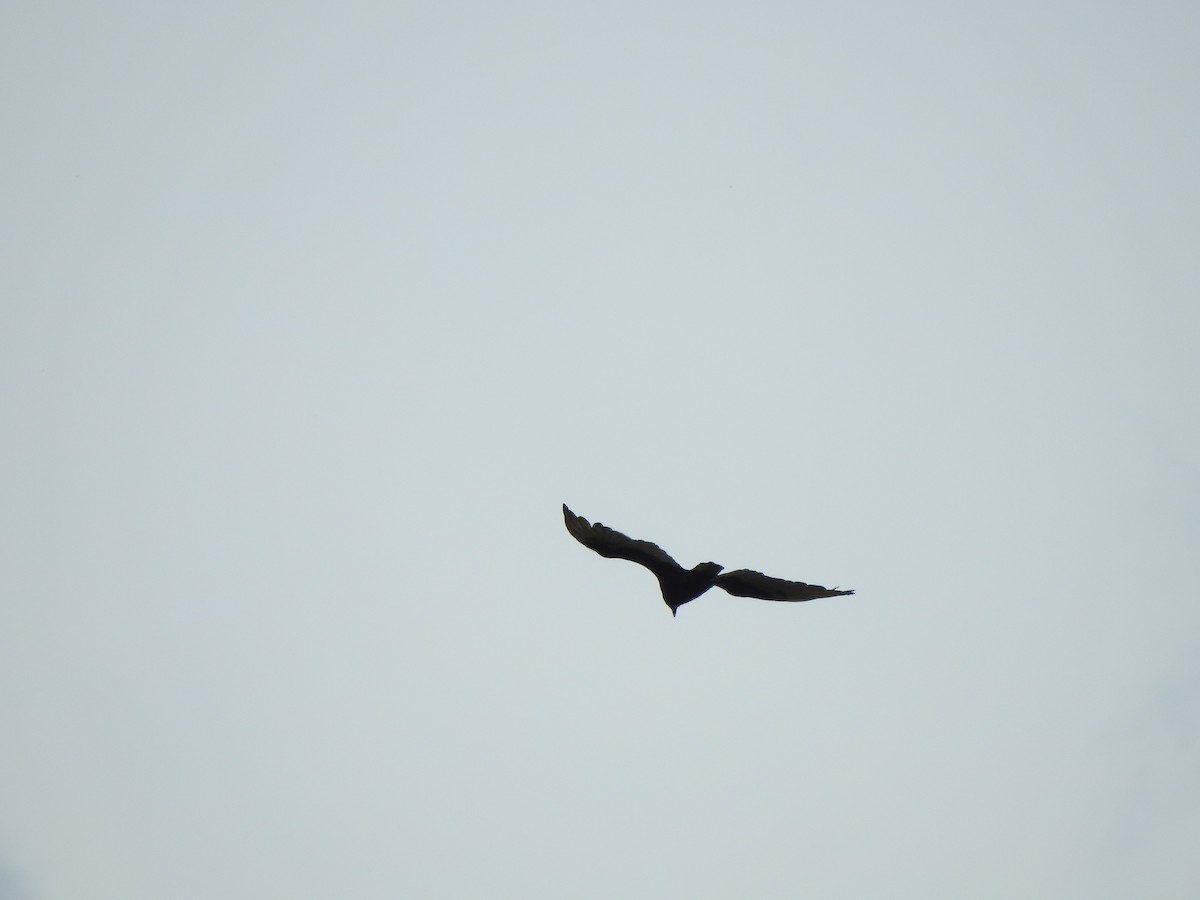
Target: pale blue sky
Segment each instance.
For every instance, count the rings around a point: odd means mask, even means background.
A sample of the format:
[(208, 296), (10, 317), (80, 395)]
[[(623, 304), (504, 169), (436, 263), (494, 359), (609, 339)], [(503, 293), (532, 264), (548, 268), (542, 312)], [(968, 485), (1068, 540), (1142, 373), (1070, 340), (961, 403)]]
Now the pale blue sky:
[[(1200, 554), (1200, 364), (1199, 10), (1192, 4), (384, 3), (10, 4), (0, 14), (0, 97), (8, 134), (0, 150), (0, 579), (0, 900), (394, 897), (653, 898), (1192, 898), (1200, 834)], [(858, 590), (857, 596), (791, 606), (709, 594), (671, 616), (647, 572), (587, 553), (562, 528), (561, 505), (661, 545), (686, 565), (704, 560)]]

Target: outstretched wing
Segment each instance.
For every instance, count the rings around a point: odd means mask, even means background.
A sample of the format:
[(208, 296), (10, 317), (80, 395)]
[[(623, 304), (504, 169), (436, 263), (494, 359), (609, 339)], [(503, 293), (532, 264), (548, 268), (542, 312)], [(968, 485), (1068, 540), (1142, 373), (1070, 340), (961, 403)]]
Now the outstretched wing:
[(732, 595), (775, 601), (800, 602), (818, 598), (855, 594), (853, 590), (830, 589), (820, 586), (774, 578), (753, 570), (741, 569), (720, 574), (716, 579), (716, 585)]
[(602, 556), (632, 561), (648, 568), (655, 574), (682, 570), (681, 566), (657, 545), (647, 541), (633, 539), (600, 523), (590, 524), (585, 518), (575, 515), (564, 503), (563, 508), (564, 520), (568, 531), (582, 544)]

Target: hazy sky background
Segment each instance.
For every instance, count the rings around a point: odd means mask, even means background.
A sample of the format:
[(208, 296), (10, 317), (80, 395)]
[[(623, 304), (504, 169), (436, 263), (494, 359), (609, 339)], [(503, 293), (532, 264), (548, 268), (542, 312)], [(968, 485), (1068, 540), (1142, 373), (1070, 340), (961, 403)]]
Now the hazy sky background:
[[(1193, 3), (118, 3), (17, 3), (1, 12), (0, 320), (0, 900), (287, 898), (1194, 898), (1200, 833), (1200, 362), (1199, 7)], [(670, 615), (647, 571), (590, 554), (563, 530), (561, 505), (662, 546), (687, 566), (706, 560), (859, 591), (854, 597), (785, 606), (712, 593)]]

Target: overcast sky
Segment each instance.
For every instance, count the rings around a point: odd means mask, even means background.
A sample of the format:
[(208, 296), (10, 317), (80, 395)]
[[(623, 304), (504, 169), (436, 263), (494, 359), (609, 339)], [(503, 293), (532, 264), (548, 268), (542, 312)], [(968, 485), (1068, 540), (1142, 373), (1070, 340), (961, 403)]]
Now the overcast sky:
[[(0, 900), (258, 900), (262, 898), (901, 898), (1194, 898), (1200, 830), (1200, 362), (1200, 7), (1193, 3), (262, 3), (13, 3), (0, 12), (0, 414)], [(784, 605), (709, 593), (671, 617), (649, 572), (589, 553), (562, 528), (561, 503), (678, 557), (858, 590), (855, 596)]]

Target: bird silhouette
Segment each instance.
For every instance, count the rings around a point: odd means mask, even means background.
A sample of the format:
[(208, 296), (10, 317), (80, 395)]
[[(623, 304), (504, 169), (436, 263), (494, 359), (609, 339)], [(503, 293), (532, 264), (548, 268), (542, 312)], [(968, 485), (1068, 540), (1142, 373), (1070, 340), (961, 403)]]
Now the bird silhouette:
[(574, 513), (563, 503), (563, 512), (566, 528), (577, 541), (602, 556), (623, 559), (638, 563), (651, 571), (658, 580), (664, 601), (675, 616), (679, 607), (697, 598), (715, 585), (733, 595), (774, 601), (800, 602), (818, 598), (855, 594), (853, 590), (830, 589), (820, 586), (774, 578), (757, 571), (745, 569), (723, 572), (724, 566), (711, 562), (700, 563), (689, 570), (684, 568), (656, 544), (631, 538), (598, 522), (592, 524)]

